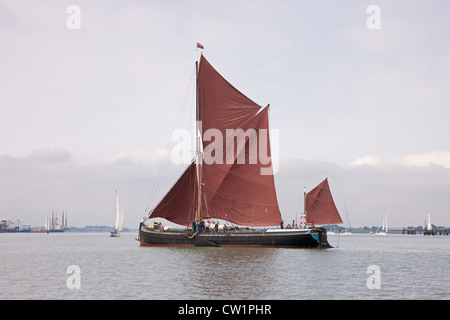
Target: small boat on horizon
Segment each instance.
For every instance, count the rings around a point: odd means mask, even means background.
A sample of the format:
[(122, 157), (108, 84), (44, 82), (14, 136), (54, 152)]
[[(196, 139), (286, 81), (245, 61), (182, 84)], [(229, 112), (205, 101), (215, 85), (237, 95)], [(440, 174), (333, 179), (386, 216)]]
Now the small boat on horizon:
[(122, 207), (121, 207), (119, 199), (117, 189), (116, 191), (116, 195), (115, 214), (115, 226), (114, 230), (110, 232), (110, 237), (121, 237), (120, 231), (122, 230), (123, 226), (124, 215)]
[(388, 230), (387, 219), (386, 210), (385, 210), (383, 219), (381, 231), (380, 231), (374, 234), (376, 235), (379, 236), (387, 236)]
[(341, 230), (339, 231), (339, 235), (346, 236), (351, 236), (352, 234), (352, 230), (349, 216), (346, 201), (345, 203), (346, 217), (349, 227), (349, 229)]
[(351, 236), (352, 234), (352, 232), (348, 230), (343, 230), (339, 232), (339, 235), (346, 236)]

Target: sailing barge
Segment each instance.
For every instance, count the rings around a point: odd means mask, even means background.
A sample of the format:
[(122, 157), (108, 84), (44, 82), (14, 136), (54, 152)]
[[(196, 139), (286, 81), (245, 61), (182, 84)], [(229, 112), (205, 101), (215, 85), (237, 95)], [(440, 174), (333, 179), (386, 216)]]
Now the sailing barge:
[[(149, 212), (142, 220), (139, 227), (139, 240), (141, 246), (225, 246), (330, 248), (325, 228), (313, 226), (318, 225), (342, 223), (329, 189), (327, 179), (305, 195), (305, 212), (300, 229), (283, 229), (279, 227), (282, 223), (275, 188), (268, 131), (269, 127), (268, 115), (269, 105), (261, 107), (237, 90), (217, 72), (202, 54), (196, 64), (196, 155), (182, 175), (154, 209)], [(245, 227), (232, 230), (219, 230), (215, 228), (198, 228), (208, 219), (221, 219)], [(148, 224), (148, 219), (163, 218), (187, 228), (177, 229), (156, 227), (154, 222)]]

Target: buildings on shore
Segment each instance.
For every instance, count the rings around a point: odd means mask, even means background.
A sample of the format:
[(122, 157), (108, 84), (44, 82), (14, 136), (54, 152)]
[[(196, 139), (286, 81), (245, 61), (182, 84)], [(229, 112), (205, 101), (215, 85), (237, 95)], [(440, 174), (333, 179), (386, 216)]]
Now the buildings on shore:
[(41, 226), (34, 227), (32, 228), (29, 224), (24, 224), (22, 219), (0, 219), (0, 232), (63, 232), (68, 229), (67, 218), (67, 212), (62, 211), (62, 218), (60, 222), (56, 211), (52, 211), (51, 217), (47, 216), (45, 221), (45, 225)]
[(0, 222), (0, 232), (30, 232), (31, 230), (31, 226), (29, 225), (24, 225), (22, 219), (1, 219)]

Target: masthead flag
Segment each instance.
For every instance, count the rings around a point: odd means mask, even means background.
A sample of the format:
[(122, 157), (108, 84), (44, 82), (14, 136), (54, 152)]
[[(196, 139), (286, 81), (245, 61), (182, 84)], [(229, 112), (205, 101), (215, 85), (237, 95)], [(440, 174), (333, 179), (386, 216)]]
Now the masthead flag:
[(201, 44), (197, 42), (197, 48), (204, 49), (204, 46)]

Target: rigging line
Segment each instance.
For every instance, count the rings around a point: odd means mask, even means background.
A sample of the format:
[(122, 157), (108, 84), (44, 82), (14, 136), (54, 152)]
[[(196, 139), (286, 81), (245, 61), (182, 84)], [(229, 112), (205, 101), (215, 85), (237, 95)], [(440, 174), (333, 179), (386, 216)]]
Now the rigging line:
[[(156, 195), (156, 192), (159, 188), (161, 184), (162, 178), (166, 175), (169, 162), (169, 152), (173, 146), (174, 142), (171, 137), (168, 143), (167, 142), (167, 146), (163, 159), (162, 164), (159, 169), (157, 176), (148, 200), (147, 205), (145, 209), (145, 219), (149, 214), (149, 207), (153, 202)], [(192, 100), (193, 85), (195, 77), (196, 70), (197, 69), (193, 68), (187, 87), (183, 100), (179, 109), (178, 113), (172, 132), (176, 129), (180, 127), (182, 121), (186, 111), (187, 107), (189, 107), (189, 100)]]
[[(168, 199), (168, 203), (165, 206), (166, 206), (176, 197), (180, 190), (180, 189), (183, 185), (187, 179), (189, 177), (185, 177), (182, 181), (181, 178), (185, 173), (186, 171), (190, 169), (190, 167), (194, 161), (194, 158), (191, 162), (191, 163), (176, 180), (176, 181), (168, 190), (165, 195), (161, 198), (160, 202), (165, 198), (166, 198), (169, 193), (174, 187), (177, 183), (181, 181), (181, 185), (180, 188), (178, 188), (172, 198)], [(164, 208), (164, 206), (163, 206), (160, 208)]]
[[(167, 145), (166, 152), (163, 164), (160, 168), (159, 175), (158, 173), (157, 183), (155, 183), (155, 187), (154, 189), (159, 186), (160, 181), (165, 175), (169, 161), (168, 160), (169, 156), (168, 152), (172, 149), (174, 141), (173, 142), (171, 138)], [(188, 106), (187, 102), (188, 96), (187, 97), (188, 92), (187, 92), (179, 110), (176, 120), (174, 124), (173, 131), (178, 127), (179, 127), (181, 123), (184, 116), (185, 110)], [(188, 87), (192, 85), (192, 79), (189, 83)], [(193, 79), (192, 78), (192, 74), (190, 78)], [(154, 197), (154, 192), (153, 195)]]
[(337, 248), (339, 248), (339, 242), (341, 234), (341, 233), (339, 230), (338, 239)]
[(208, 214), (208, 209), (206, 196), (207, 195), (203, 194), (205, 202), (206, 214), (207, 216)]
[(351, 229), (351, 225), (349, 216), (346, 201), (345, 203), (346, 217), (349, 225), (350, 231)]
[[(305, 199), (304, 195), (303, 194), (301, 198), (302, 198), (299, 203), (299, 205), (295, 213), (296, 216), (299, 212), (301, 207), (301, 206), (304, 201), (304, 197)], [(304, 204), (303, 208), (305, 206)]]

